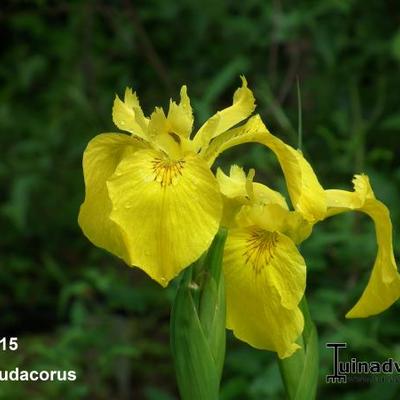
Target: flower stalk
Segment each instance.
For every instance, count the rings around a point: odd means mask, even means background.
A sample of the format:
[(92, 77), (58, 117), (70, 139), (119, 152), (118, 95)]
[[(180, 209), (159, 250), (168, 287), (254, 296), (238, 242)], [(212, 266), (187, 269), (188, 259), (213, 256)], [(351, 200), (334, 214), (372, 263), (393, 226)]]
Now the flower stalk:
[(304, 296), (300, 304), (300, 308), (304, 317), (304, 329), (302, 334), (299, 338), (297, 343), (302, 347), (290, 357), (278, 360), (280, 371), (287, 395), (289, 400), (312, 400), (316, 398), (317, 386), (318, 386), (319, 366), (318, 340), (317, 331), (308, 309), (306, 298)]
[(227, 233), (225, 229), (220, 229), (213, 241), (207, 254), (183, 272), (174, 302), (171, 315), (171, 348), (174, 360), (178, 387), (182, 400), (217, 400), (219, 396), (219, 389), (224, 361), (226, 336), (225, 329), (226, 313), (224, 279), (222, 268), (223, 251)]

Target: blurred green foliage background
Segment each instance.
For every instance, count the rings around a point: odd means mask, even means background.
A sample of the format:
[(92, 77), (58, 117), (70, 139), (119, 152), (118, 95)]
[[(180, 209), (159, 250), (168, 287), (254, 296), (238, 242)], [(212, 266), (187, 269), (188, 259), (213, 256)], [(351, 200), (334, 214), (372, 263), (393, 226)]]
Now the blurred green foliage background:
[[(390, 207), (395, 233), (395, 250), (399, 256), (400, 198), (400, 3), (395, 0), (300, 0), (295, 2), (250, 0), (244, 1), (141, 0), (90, 1), (1, 1), (0, 128), (0, 336), (18, 336), (20, 347), (17, 352), (0, 352), (0, 369), (75, 369), (79, 375), (76, 382), (0, 382), (0, 399), (128, 399), (169, 400), (178, 398), (169, 348), (168, 323), (174, 285), (164, 290), (139, 271), (131, 269), (85, 240), (77, 224), (77, 214), (84, 195), (81, 162), (82, 153), (88, 141), (99, 132), (115, 131), (110, 114), (115, 93), (122, 94), (127, 85), (137, 90), (147, 115), (155, 105), (166, 105), (171, 96), (177, 97), (180, 85), (186, 82), (196, 114), (197, 126), (217, 110), (229, 105), (240, 74), (245, 74), (257, 98), (259, 111), (272, 132), (296, 147), (298, 124), (296, 78), (300, 81), (303, 109), (303, 149), (325, 187), (351, 188), (352, 173), (368, 172), (377, 196)], [(331, 350), (324, 349), (327, 341), (348, 342), (348, 355), (367, 360), (383, 360), (390, 356), (400, 361), (399, 304), (373, 319), (344, 320), (345, 312), (354, 304), (368, 278), (376, 251), (373, 224), (362, 215), (347, 214), (322, 223), (301, 249), (308, 263), (308, 298), (320, 335), (321, 358), (320, 399), (399, 399), (399, 384), (326, 385), (325, 374), (331, 370)], [(229, 336), (221, 400), (284, 399), (283, 389), (274, 355), (253, 349)], [(257, 169), (256, 179), (275, 188), (285, 188), (281, 172), (273, 155), (259, 145), (246, 145), (228, 151), (219, 163), (226, 170), (232, 162)]]

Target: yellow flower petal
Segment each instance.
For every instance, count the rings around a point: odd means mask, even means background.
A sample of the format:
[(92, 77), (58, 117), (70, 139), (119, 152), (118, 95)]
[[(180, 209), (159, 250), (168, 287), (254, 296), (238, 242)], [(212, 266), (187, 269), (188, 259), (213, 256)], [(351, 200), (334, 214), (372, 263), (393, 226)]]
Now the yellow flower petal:
[(201, 158), (194, 154), (188, 155), (179, 161), (173, 161), (164, 157), (162, 153), (152, 150), (143, 150), (123, 159), (108, 183), (109, 193), (113, 206), (110, 218), (123, 230), (128, 246), (130, 263), (139, 267), (154, 279), (164, 286), (184, 268), (197, 259), (209, 246), (218, 229), (222, 211), (222, 203), (216, 179)]
[(361, 297), (356, 304), (346, 315), (347, 318), (366, 317), (380, 313), (389, 307), (400, 298), (400, 278), (394, 258), (392, 242), (392, 226), (389, 211), (385, 205), (375, 198), (367, 176), (363, 175), (356, 175), (354, 181), (355, 192), (350, 192), (339, 190), (327, 190), (328, 216), (351, 210), (362, 212), (370, 216), (375, 225), (376, 236), (378, 244), (378, 251), (369, 281)]
[(288, 208), (285, 198), (278, 192), (273, 190), (266, 186), (256, 182), (253, 182), (254, 174), (254, 170), (250, 170), (247, 177), (242, 167), (233, 164), (230, 168), (230, 176), (226, 175), (219, 167), (217, 170), (216, 176), (220, 187), (221, 193), (225, 196), (231, 199), (239, 199), (243, 205), (246, 201), (250, 200), (257, 204), (277, 204), (286, 209)]
[(294, 149), (270, 133), (265, 126), (258, 115), (250, 118), (248, 122), (239, 128), (235, 128), (222, 134), (211, 143), (204, 155), (204, 157), (210, 166), (219, 154), (225, 150), (232, 147), (243, 143), (254, 142), (262, 143), (273, 151), (277, 157), (283, 171), (292, 203), (295, 210), (301, 212), (306, 219), (311, 222), (315, 222), (322, 219), (326, 216), (326, 202), (325, 193), (316, 176), (310, 164), (306, 161), (301, 152)]
[(264, 205), (269, 204), (276, 204), (283, 208), (283, 209), (288, 210), (288, 206), (284, 197), (278, 192), (260, 183), (254, 182), (253, 185), (254, 196), (256, 204)]
[(120, 229), (109, 218), (112, 206), (108, 194), (106, 185), (106, 181), (114, 172), (119, 163), (125, 154), (128, 154), (146, 146), (143, 142), (130, 136), (123, 134), (109, 133), (111, 134), (100, 134), (90, 141), (83, 155), (83, 168), (86, 190), (85, 201), (81, 206), (78, 221), (84, 233), (96, 246), (101, 247), (127, 261), (127, 255)]
[(247, 177), (243, 169), (235, 164), (230, 167), (230, 172), (229, 176), (224, 173), (219, 167), (217, 170), (216, 177), (222, 194), (227, 197), (232, 199), (237, 198), (241, 198), (243, 199), (248, 198), (249, 195), (247, 189)]
[(224, 268), (227, 302), (227, 328), (232, 329), (236, 337), (248, 343), (254, 347), (277, 352), (280, 358), (288, 357), (299, 347), (295, 342), (302, 332), (304, 324), (303, 317), (298, 305), (304, 293), (306, 280), (306, 268), (304, 260), (291, 240), (284, 235), (277, 232), (269, 232), (256, 227), (238, 228), (230, 230), (224, 252)]
[(230, 228), (235, 226), (235, 215), (239, 212), (242, 205), (246, 203), (249, 198), (247, 182), (248, 178), (242, 168), (235, 165), (232, 165), (230, 171), (230, 176), (225, 175), (223, 171), (218, 168), (216, 175), (220, 190), (223, 195), (223, 214), (221, 222), (221, 225), (225, 227)]
[(237, 225), (242, 227), (255, 225), (268, 231), (277, 231), (284, 234), (292, 239), (295, 244), (299, 244), (309, 237), (312, 231), (312, 224), (307, 221), (303, 218), (302, 214), (296, 211), (290, 211), (277, 204), (266, 203), (264, 204), (252, 204), (243, 206), (236, 218)]
[(131, 89), (127, 88), (125, 92), (124, 102), (117, 95), (114, 101), (112, 113), (114, 124), (121, 130), (130, 132), (135, 135), (148, 140), (147, 131), (148, 119), (144, 115), (135, 92), (133, 94)]
[(180, 101), (179, 105), (171, 100), (170, 103), (168, 115), (168, 120), (172, 131), (180, 136), (188, 138), (191, 133), (193, 125), (193, 114), (189, 98), (187, 94), (187, 86), (182, 86), (180, 93)]
[[(188, 152), (195, 152), (192, 141), (188, 137), (182, 136), (185, 131), (183, 125), (183, 117), (178, 120), (177, 113), (176, 111), (172, 121), (169, 120), (170, 116), (166, 117), (163, 108), (156, 107), (154, 112), (151, 115), (148, 127), (148, 133), (149, 139), (155, 148), (164, 151), (170, 158), (178, 159)], [(176, 107), (180, 107), (180, 114), (182, 111), (181, 104), (178, 106), (174, 103)], [(187, 129), (189, 129), (189, 125), (187, 125)]]
[(236, 90), (234, 94), (232, 106), (218, 112), (207, 121), (203, 125), (199, 130), (194, 138), (194, 142), (197, 149), (204, 148), (207, 146), (211, 139), (217, 136), (231, 128), (251, 115), (255, 108), (255, 100), (252, 91), (247, 86), (247, 82), (245, 78), (241, 77), (243, 86)]
[[(237, 226), (236, 216), (244, 208), (257, 208), (269, 204), (279, 204), (283, 209), (288, 210), (285, 198), (280, 193), (273, 190), (264, 185), (253, 182), (255, 171), (251, 169), (247, 177), (242, 168), (234, 164), (230, 169), (230, 176), (226, 175), (222, 170), (218, 169), (216, 175), (223, 198), (224, 209), (223, 212), (222, 225), (228, 227), (233, 227)], [(257, 224), (253, 222), (248, 225)]]
[(259, 115), (254, 115), (246, 123), (236, 128), (228, 130), (212, 140), (210, 144), (203, 150), (203, 157), (207, 162), (211, 166), (222, 152), (230, 148), (240, 144), (252, 142), (257, 142), (260, 135), (267, 130)]
[(181, 139), (176, 133), (172, 132), (172, 129), (166, 116), (163, 109), (159, 107), (156, 107), (154, 112), (151, 115), (148, 128), (148, 134), (152, 144), (157, 148), (161, 150), (167, 154), (171, 157), (176, 159), (181, 156)]
[(167, 118), (165, 114), (163, 109), (160, 107), (156, 107), (152, 113), (150, 117), (148, 128), (148, 133), (150, 138), (153, 139), (158, 136), (162, 134), (167, 134), (168, 132), (168, 127), (169, 129)]

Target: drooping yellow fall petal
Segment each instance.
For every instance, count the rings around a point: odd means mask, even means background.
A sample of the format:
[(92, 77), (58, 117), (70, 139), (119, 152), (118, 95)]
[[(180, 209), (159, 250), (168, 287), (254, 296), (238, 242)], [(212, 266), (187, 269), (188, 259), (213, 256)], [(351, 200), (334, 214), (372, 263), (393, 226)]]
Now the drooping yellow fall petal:
[(120, 230), (113, 221), (109, 219), (112, 206), (108, 194), (106, 185), (106, 181), (114, 172), (124, 155), (129, 154), (146, 147), (145, 143), (131, 136), (123, 134), (109, 133), (111, 134), (100, 134), (90, 141), (83, 155), (83, 168), (86, 191), (85, 200), (81, 206), (78, 221), (85, 235), (97, 246), (103, 248), (127, 261), (128, 259), (123, 239)]
[(385, 205), (375, 198), (367, 176), (363, 175), (356, 175), (353, 181), (355, 190), (354, 192), (350, 192), (342, 190), (327, 190), (328, 216), (334, 215), (342, 212), (354, 210), (367, 214), (374, 221), (378, 247), (378, 251), (369, 281), (361, 297), (356, 304), (346, 315), (347, 318), (351, 318), (366, 317), (380, 313), (389, 307), (400, 298), (400, 278), (394, 258), (392, 242), (392, 226), (389, 211)]
[(144, 139), (148, 139), (147, 132), (148, 119), (144, 115), (135, 92), (134, 94), (131, 89), (127, 88), (125, 92), (124, 102), (117, 95), (114, 101), (112, 113), (114, 123), (120, 130), (127, 131), (135, 135)]
[(178, 104), (171, 100), (170, 102), (168, 116), (167, 118), (169, 122), (172, 131), (180, 136), (187, 138), (190, 136), (192, 130), (193, 124), (193, 112), (191, 107), (190, 100), (187, 94), (187, 86), (182, 86), (180, 93), (180, 103)]
[(277, 352), (280, 358), (288, 357), (299, 347), (295, 342), (302, 332), (304, 324), (303, 317), (298, 305), (304, 293), (306, 280), (306, 267), (303, 259), (293, 242), (286, 236), (277, 232), (269, 232), (254, 226), (252, 227), (230, 229), (224, 252), (224, 268), (227, 302), (227, 328), (232, 329), (236, 337), (248, 343), (254, 347)]
[(197, 149), (205, 148), (212, 139), (231, 128), (238, 123), (249, 117), (255, 108), (255, 99), (253, 93), (247, 86), (247, 82), (245, 78), (241, 76), (242, 82), (242, 86), (238, 89), (234, 93), (232, 106), (218, 112), (203, 124), (197, 133), (194, 139), (194, 142)]
[(251, 117), (247, 123), (240, 127), (227, 131), (216, 138), (211, 143), (204, 155), (207, 162), (211, 165), (219, 154), (227, 149), (240, 144), (251, 142), (255, 142), (263, 144), (272, 150), (276, 155), (284, 173), (289, 193), (294, 209), (302, 213), (304, 217), (310, 222), (315, 222), (323, 219), (326, 215), (326, 195), (315, 174), (312, 168), (303, 156), (301, 152), (294, 149), (270, 133), (265, 126), (258, 115)]
[(165, 157), (162, 153), (152, 150), (143, 150), (123, 159), (113, 175), (108, 181), (109, 194), (113, 207), (110, 217), (124, 232), (128, 246), (130, 264), (138, 266), (159, 283), (164, 286), (184, 268), (197, 259), (209, 246), (218, 229), (222, 211), (222, 203), (217, 182), (206, 164), (196, 155), (190, 154), (180, 160), (174, 161)]

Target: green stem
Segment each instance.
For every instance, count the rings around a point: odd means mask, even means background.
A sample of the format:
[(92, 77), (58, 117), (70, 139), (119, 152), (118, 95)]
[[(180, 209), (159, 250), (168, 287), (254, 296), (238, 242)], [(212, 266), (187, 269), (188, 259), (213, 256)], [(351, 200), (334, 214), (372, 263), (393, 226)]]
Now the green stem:
[(286, 391), (289, 400), (312, 400), (316, 398), (319, 370), (318, 338), (316, 329), (311, 317), (305, 297), (304, 296), (300, 304), (304, 319), (304, 329), (302, 334), (299, 338), (297, 342), (302, 348), (298, 350), (290, 357), (285, 359), (279, 359), (279, 365), (282, 378)]
[(227, 234), (226, 230), (220, 230), (214, 239), (206, 255), (184, 271), (178, 289), (171, 313), (171, 348), (174, 359), (178, 387), (182, 400), (219, 400), (219, 389), (225, 354), (225, 330), (226, 314), (224, 280), (222, 271), (222, 261), (224, 245)]
[(298, 148), (301, 152), (302, 150), (303, 137), (302, 122), (302, 104), (300, 86), (299, 79), (297, 76), (297, 91), (298, 111)]

